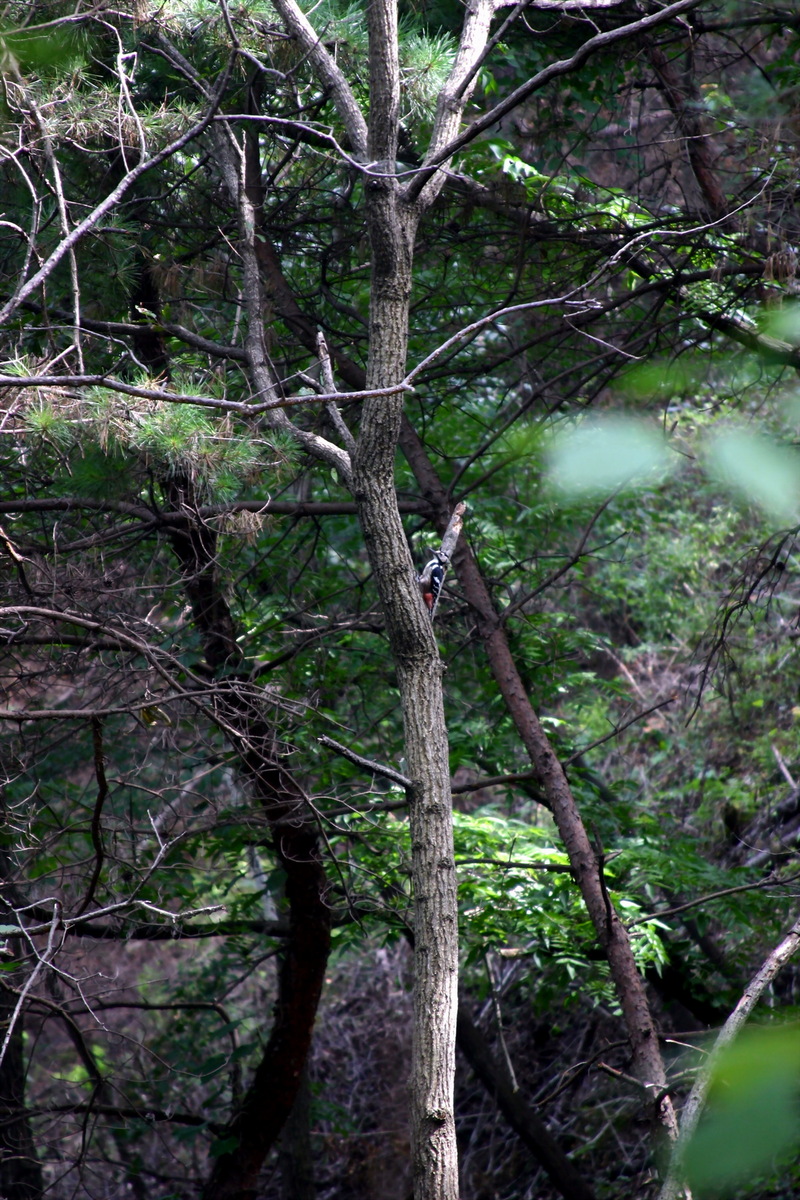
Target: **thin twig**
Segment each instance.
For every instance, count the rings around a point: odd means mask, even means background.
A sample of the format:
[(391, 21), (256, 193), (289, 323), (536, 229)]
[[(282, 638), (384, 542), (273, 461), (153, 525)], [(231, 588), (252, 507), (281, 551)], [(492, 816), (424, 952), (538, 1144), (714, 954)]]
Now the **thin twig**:
[(0, 388), (19, 389), (53, 387), (65, 388), (80, 387), (100, 387), (127, 395), (174, 404), (191, 404), (206, 408), (239, 413), (248, 416), (259, 415), (274, 409), (318, 403), (340, 402), (347, 403), (393, 395), (402, 391), (413, 392), (414, 388), (404, 382), (384, 388), (349, 392), (338, 392), (282, 397), (259, 403), (226, 400), (221, 398), (174, 392), (129, 384), (103, 374), (77, 374), (73, 375), (46, 375), (24, 376), (0, 375)]
[(464, 147), (524, 102), (528, 97), (551, 81), (571, 72), (579, 67), (597, 51), (601, 51), (628, 37), (637, 37), (683, 13), (697, 6), (701, 0), (678, 0), (678, 2), (630, 23), (594, 36), (581, 45), (571, 58), (552, 62), (494, 106), (483, 116), (478, 118), (444, 145), (437, 147), (405, 191), (407, 202), (413, 202), (437, 170)]
[(37, 957), (37, 962), (21, 989), (13, 1012), (10, 1017), (0, 1052), (0, 1066), (2, 1064), (26, 998), (40, 972), (50, 961), (60, 947), (62, 939), (57, 943), (56, 934), (61, 926), (61, 902), (55, 901), (53, 910), (53, 914), (48, 933), (47, 947), (40, 956), (31, 942), (32, 947)]
[(673, 696), (636, 714), (628, 720), (614, 728), (610, 733), (579, 749), (563, 761), (562, 765), (566, 767), (589, 751), (616, 737), (626, 729), (650, 714), (673, 703), (677, 697)]
[(534, 588), (504, 609), (501, 615), (501, 620), (505, 622), (510, 616), (527, 603), (548, 589), (575, 566), (583, 555), (590, 535), (595, 525), (605, 510), (618, 493), (616, 491), (603, 501), (594, 513), (584, 530), (575, 549), (566, 562), (552, 572)]
[(114, 208), (141, 177), (173, 156), (201, 134), (211, 122), (227, 85), (233, 65), (232, 57), (223, 71), (206, 114), (186, 132), (160, 151), (128, 172), (120, 183), (59, 244), (36, 273), (21, 285), (0, 311), (0, 326), (5, 325), (19, 306), (44, 283), (61, 260), (72, 251), (88, 232), (96, 226), (108, 212)]
[(519, 1092), (519, 1086), (504, 1034), (500, 999), (495, 972), (489, 951), (484, 956), (498, 1034), (498, 1038), (513, 1093)]
[(776, 879), (772, 877), (752, 883), (740, 885), (706, 894), (692, 901), (681, 904), (665, 910), (656, 911), (650, 914), (624, 923), (628, 929), (640, 924), (673, 916), (727, 896), (744, 892), (788, 885), (800, 878), (799, 872), (785, 879)]
[[(51, 171), (59, 216), (62, 238), (69, 239), (70, 230), (68, 214), (60, 169), (50, 136), (41, 113), (33, 98), (24, 87), (19, 73), (15, 70), (15, 74), (30, 111), (39, 130), (47, 161)], [(72, 339), (79, 371), (84, 369), (80, 324), (81, 318), (80, 285), (74, 245), (68, 251), (73, 306), (73, 320)]]
[(562, 864), (543, 861), (522, 861), (509, 859), (479, 858), (465, 858), (457, 857), (455, 860), (457, 865), (468, 865), (472, 864), (496, 866), (502, 868), (512, 868), (530, 870), (537, 870), (573, 874), (573, 868), (568, 864)]
[[(317, 330), (317, 348), (324, 391), (336, 394), (336, 389), (331, 360), (323, 330)], [(356, 445), (355, 439), (343, 419), (335, 399), (326, 403), (326, 409), (336, 430), (351, 458), (355, 455)]]
[(784, 777), (793, 791), (797, 791), (797, 783), (792, 776), (786, 763), (776, 745), (771, 742), (771, 749), (781, 772)]

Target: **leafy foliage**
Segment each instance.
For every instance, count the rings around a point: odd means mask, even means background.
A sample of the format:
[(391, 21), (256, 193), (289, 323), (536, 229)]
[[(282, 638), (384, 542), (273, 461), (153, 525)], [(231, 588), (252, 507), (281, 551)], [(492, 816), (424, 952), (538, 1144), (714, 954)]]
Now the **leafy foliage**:
[[(139, 1177), (183, 1196), (232, 1145), (224, 1129), (267, 1045), (287, 927), (286, 863), (244, 763), (256, 735), (312, 813), (327, 871), (334, 951), (315, 1054), (317, 1155), (331, 1177), (368, 1179), (363, 1135), (398, 1128), (400, 1100), (387, 1100), (379, 1129), (368, 1126), (346, 1072), (367, 1044), (372, 1082), (404, 1077), (407, 1046), (382, 1026), (389, 1064), (374, 1049), (381, 988), (406, 1013), (412, 848), (403, 789), (319, 745), (323, 734), (403, 774), (398, 690), (362, 537), (340, 480), (255, 412), (242, 357), (247, 324), (239, 233), (215, 139), (219, 122), (140, 178), (15, 314), (3, 335), (0, 536), (8, 599), (3, 611), (4, 936), (34, 982), (25, 1018), (33, 1034), (27, 1088), (40, 1156), (55, 1200)], [(645, 47), (604, 55), (533, 94), (501, 128), (464, 146), (418, 236), (408, 367), (429, 359), (405, 410), (449, 497), (468, 501), (466, 532), (525, 686), (563, 762), (666, 1035), (719, 1021), (792, 913), (798, 760), (796, 352), (796, 22), (701, 4), (691, 53), (699, 98), (690, 105), (714, 151), (731, 216), (707, 221), (701, 177)], [(370, 247), (365, 234), (365, 183), (331, 99), (266, 2), (221, 7), (196, 0), (99, 14), (12, 3), (4, 17), (0, 251), (4, 302), (127, 172), (197, 122), (236, 45), (219, 110), (242, 154), (255, 144), (266, 355), (288, 409), (302, 432), (341, 441), (335, 415), (310, 399), (322, 372), (306, 331), (324, 330), (339, 386), (357, 390), (368, 340)], [(617, 999), (537, 779), (475, 635), (477, 611), (450, 571), (436, 623), (446, 672), (464, 992), (499, 1054), (504, 1038), (523, 1088), (603, 1195), (652, 1195), (651, 1174), (628, 1092)], [(744, 1048), (693, 1150), (697, 1188), (736, 1190), (742, 1171), (771, 1171), (743, 1135), (767, 1100), (780, 1112), (769, 1154), (794, 1138), (793, 1089), (770, 1049), (763, 1073)], [(447, 2), (401, 20), (402, 181), (424, 155), (439, 94), (454, 60), (459, 11)], [(534, 11), (509, 28), (483, 67), (473, 115), (585, 41), (584, 21)], [(486, 1103), (461, 1079), (458, 1100), (468, 1141), (463, 1195), (551, 1196), (550, 1185), (486, 1117)], [(308, 13), (362, 103), (368, 95), (364, 6), (326, 2)], [(405, 460), (395, 470), (407, 537), (420, 564), (436, 543), (426, 495)], [(35, 976), (57, 901), (69, 920), (95, 922), (93, 938), (70, 926), (50, 986)], [(230, 615), (232, 653), (215, 676), (207, 658), (209, 596)], [(770, 1002), (793, 1013), (797, 978), (790, 969)], [(671, 56), (685, 33), (673, 25), (655, 40)], [(357, 429), (358, 403), (341, 403), (342, 419)], [(737, 1141), (742, 1162), (714, 1149)], [(618, 1184), (620, 1145), (631, 1177)], [(731, 1170), (702, 1173), (722, 1156)]]

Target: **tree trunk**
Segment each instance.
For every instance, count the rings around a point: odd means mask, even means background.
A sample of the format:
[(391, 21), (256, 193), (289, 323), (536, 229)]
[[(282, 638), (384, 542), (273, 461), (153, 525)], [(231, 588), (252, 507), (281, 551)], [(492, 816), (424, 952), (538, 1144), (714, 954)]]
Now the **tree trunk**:
[(307, 1066), (303, 1072), (299, 1088), (292, 1111), (284, 1127), (279, 1150), (279, 1160), (282, 1200), (316, 1200), (316, 1189), (314, 1177), (310, 1119), (311, 1115), (311, 1096)]
[[(442, 688), (442, 667), (431, 622), (424, 608), (397, 505), (394, 483), (394, 458), (402, 406), (401, 394), (365, 402), (353, 469), (353, 488), (365, 541), (385, 615), (402, 703), (408, 773), (413, 782), (410, 815), (414, 901), (414, 1017), (411, 1072), (413, 1173), (415, 1200), (456, 1200), (459, 1192), (453, 1103), (458, 957), (456, 876), (453, 851), (449, 761)], [(368, 388), (390, 387), (404, 377), (412, 246), (417, 214), (398, 203), (394, 180), (373, 181), (369, 207), (373, 252)]]
[[(272, 827), (279, 858), (287, 872), (286, 892), (290, 907), (290, 932), (282, 957), (273, 1025), (266, 1047), (241, 1106), (226, 1132), (234, 1142), (231, 1150), (218, 1156), (202, 1194), (203, 1200), (249, 1200), (256, 1196), (259, 1173), (266, 1157), (284, 1127), (298, 1096), (308, 1052), (330, 947), (330, 912), (326, 899), (327, 882), (317, 846), (316, 830), (297, 820), (297, 799), (278, 792), (285, 784), (278, 781), (270, 799), (264, 788), (264, 776), (276, 774), (274, 766), (261, 766), (257, 786)], [(277, 808), (284, 807), (284, 817), (277, 818)]]
[[(431, 621), (424, 607), (397, 505), (394, 483), (394, 464), (403, 403), (402, 393), (365, 401), (353, 466), (353, 489), (365, 542), (384, 611), (401, 696), (408, 773), (413, 782), (410, 810), (414, 904), (414, 1005), (411, 1078), (411, 1117), (414, 1194), (417, 1200), (458, 1200), (458, 1178), (453, 1099), (457, 1002), (458, 948), (456, 876), (453, 847), (449, 760), (442, 687), (442, 667)], [(367, 388), (381, 389), (397, 384), (405, 374), (414, 241), (418, 219), (416, 207), (403, 203), (395, 174), (399, 85), (396, 5), (390, 0), (378, 0), (367, 7), (370, 42), (370, 114), (368, 154), (379, 172), (367, 181), (367, 209), (372, 258)]]
[[(19, 1014), (0, 1066), (0, 1196), (5, 1200), (37, 1200), (43, 1194), (43, 1183), (40, 1165), (36, 1157), (33, 1136), (25, 1109), (25, 1074), (22, 1014)], [(16, 1002), (16, 995), (2, 987), (0, 991), (0, 1040), (4, 1039)]]
[(457, 1034), (458, 1046), (475, 1074), (492, 1097), (509, 1125), (544, 1168), (554, 1186), (566, 1200), (596, 1200), (595, 1194), (590, 1186), (560, 1147), (543, 1122), (515, 1088), (506, 1069), (496, 1062), (489, 1046), (472, 1019), (464, 1002), (459, 1005)]
[[(226, 1132), (232, 1149), (217, 1156), (202, 1195), (204, 1200), (244, 1200), (255, 1195), (261, 1167), (289, 1117), (301, 1085), (329, 954), (331, 921), (327, 880), (316, 827), (307, 807), (307, 797), (283, 763), (281, 743), (247, 686), (238, 691), (231, 675), (228, 688), (216, 695), (216, 708), (269, 825), (276, 856), (286, 873), (285, 894), (289, 909), (289, 933), (281, 954), (274, 1018), (268, 1042), (245, 1095)], [(184, 573), (184, 581), (209, 671), (214, 673), (239, 657), (234, 622), (216, 570), (216, 536), (199, 517), (182, 530), (171, 533), (172, 546)], [(188, 479), (165, 482), (172, 500), (184, 504), (188, 513), (196, 513), (199, 506)]]
[[(452, 561), (465, 596), (477, 619), (477, 634), (483, 640), (492, 673), (539, 779), (569, 857), (570, 864), (599, 941), (607, 957), (624, 1016), (631, 1047), (633, 1069), (655, 1104), (651, 1112), (670, 1141), (677, 1137), (677, 1123), (671, 1099), (665, 1094), (666, 1074), (643, 979), (636, 965), (628, 934), (610, 900), (604, 884), (602, 866), (590, 842), (570, 786), (529, 699), (510, 650), (504, 628), (473, 555), (462, 538)], [(448, 498), (411, 424), (404, 421), (400, 442), (425, 497), (432, 503), (440, 529), (447, 522)]]

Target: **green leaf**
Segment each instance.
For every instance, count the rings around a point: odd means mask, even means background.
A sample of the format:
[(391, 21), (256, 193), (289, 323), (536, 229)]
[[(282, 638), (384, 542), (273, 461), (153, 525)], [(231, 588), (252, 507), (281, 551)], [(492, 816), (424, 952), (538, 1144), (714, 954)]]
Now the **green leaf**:
[(7, 69), (9, 60), (23, 70), (50, 68), (57, 67), (63, 69), (76, 66), (81, 57), (81, 36), (71, 29), (63, 27), (43, 30), (18, 30), (0, 31), (0, 69)]
[(771, 336), (796, 346), (800, 345), (800, 304), (794, 302), (770, 311), (760, 323), (764, 332)]
[(217, 1157), (234, 1152), (240, 1145), (238, 1137), (232, 1136), (226, 1138), (220, 1139), (212, 1143), (209, 1152), (210, 1156)]

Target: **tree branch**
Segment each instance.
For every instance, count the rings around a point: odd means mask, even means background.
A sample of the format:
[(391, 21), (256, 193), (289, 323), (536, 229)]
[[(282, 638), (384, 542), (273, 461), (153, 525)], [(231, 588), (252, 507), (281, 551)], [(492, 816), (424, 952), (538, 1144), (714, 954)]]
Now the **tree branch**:
[(798, 919), (784, 939), (770, 954), (748, 984), (735, 1008), (720, 1031), (711, 1051), (704, 1060), (696, 1081), (682, 1111), (679, 1139), (673, 1147), (668, 1174), (657, 1200), (676, 1200), (684, 1190), (682, 1183), (682, 1162), (685, 1148), (696, 1130), (706, 1102), (714, 1073), (722, 1053), (733, 1041), (748, 1019), (764, 991), (800, 947), (800, 919)]
[[(133, 517), (154, 524), (183, 524), (198, 517), (203, 520), (244, 512), (269, 515), (310, 516), (354, 515), (358, 510), (354, 501), (291, 501), (267, 500), (238, 501), (221, 505), (201, 505), (192, 513), (177, 510), (155, 511), (146, 507), (122, 501), (101, 500), (76, 496), (72, 497), (22, 498), (18, 500), (0, 501), (0, 513), (69, 512), (85, 511), (102, 513), (111, 512)], [(400, 512), (423, 514), (430, 511), (430, 507), (425, 500), (402, 500), (397, 501)]]
[(319, 36), (294, 0), (275, 0), (274, 6), (283, 21), (286, 28), (297, 40), (321, 81), (330, 91), (339, 116), (344, 126), (356, 157), (366, 161), (368, 154), (368, 133), (363, 114), (343, 73), (323, 44)]
[[(442, 166), (450, 156), (446, 147), (453, 141), (462, 121), (464, 109), (474, 88), (478, 65), (485, 49), (494, 9), (493, 0), (475, 0), (467, 6), (457, 54), (448, 78), (439, 95), (434, 123), (424, 165)], [(434, 169), (423, 177), (417, 175), (405, 188), (405, 198), (412, 202), (418, 200), (428, 207), (445, 183), (445, 173)], [(421, 177), (421, 186), (417, 186)]]
[(566, 1200), (595, 1200), (595, 1192), (562, 1150), (543, 1122), (513, 1086), (507, 1072), (495, 1059), (485, 1039), (473, 1021), (463, 998), (458, 1006), (457, 1044), (474, 1073), (494, 1100), (507, 1123), (544, 1168), (553, 1184)]
[(80, 916), (86, 910), (93, 899), (101, 873), (105, 855), (102, 839), (102, 829), (101, 822), (103, 806), (109, 791), (105, 770), (105, 761), (101, 719), (96, 715), (91, 718), (94, 766), (98, 789), (91, 820), (91, 837), (95, 855), (95, 863), (91, 879), (84, 898), (77, 911), (76, 916)]
[(609, 47), (626, 38), (640, 36), (697, 6), (701, 0), (678, 0), (678, 2), (647, 16), (613, 30), (600, 33), (589, 39), (571, 58), (551, 63), (489, 110), (486, 115), (473, 121), (465, 131), (454, 137), (432, 154), (405, 190), (405, 198), (410, 201), (418, 197), (434, 174), (441, 166), (482, 133), (496, 125), (531, 95), (551, 81), (569, 73), (581, 66), (595, 53)]
[(227, 84), (233, 64), (233, 59), (227, 65), (214, 91), (208, 110), (201, 120), (159, 152), (129, 171), (113, 191), (61, 241), (42, 266), (29, 280), (21, 285), (0, 311), (0, 326), (4, 325), (23, 302), (39, 288), (65, 256), (70, 254), (85, 235), (98, 224), (103, 217), (114, 208), (141, 177), (173, 156), (198, 137), (211, 123)]
[(395, 783), (407, 790), (413, 788), (413, 781), (401, 773), (391, 768), (362, 756), (356, 753), (328, 736), (321, 736), (316, 739), (321, 744), (334, 750), (349, 761), (370, 772), (381, 776)]
[(771, 876), (767, 878), (751, 883), (739, 885), (709, 893), (690, 901), (661, 910), (657, 910), (645, 916), (626, 922), (626, 927), (630, 929), (637, 925), (674, 916), (722, 898), (739, 893), (787, 886), (797, 881), (800, 877), (800, 872), (782, 879)]
[[(480, 569), (464, 539), (458, 545), (453, 561), (463, 592), (475, 615), (477, 634), (484, 643), (490, 668), (538, 777), (569, 857), (570, 864), (599, 941), (607, 957), (630, 1039), (635, 1073), (646, 1084), (655, 1103), (655, 1116), (670, 1140), (677, 1136), (677, 1123), (669, 1096), (664, 1094), (666, 1075), (647, 995), (632, 952), (629, 936), (616, 911), (609, 905), (598, 857), (591, 843), (564, 771), (534, 710), (509, 647), (506, 633)], [(440, 529), (449, 520), (449, 499), (413, 427), (406, 418), (402, 422), (400, 444), (423, 492), (435, 508)]]

